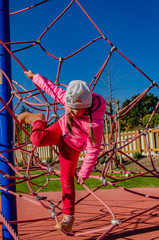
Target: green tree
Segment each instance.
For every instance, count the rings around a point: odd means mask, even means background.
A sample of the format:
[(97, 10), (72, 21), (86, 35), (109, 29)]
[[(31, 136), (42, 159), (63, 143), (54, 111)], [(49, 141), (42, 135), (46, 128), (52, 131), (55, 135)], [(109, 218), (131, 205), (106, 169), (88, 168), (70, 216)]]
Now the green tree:
[[(147, 115), (151, 114), (154, 110), (159, 100), (159, 98), (153, 94), (152, 93), (148, 93), (150, 94), (147, 94), (131, 109), (126, 115), (122, 117), (120, 122), (121, 124), (121, 130), (125, 131), (130, 130), (138, 129), (143, 127), (143, 118)], [(126, 108), (124, 107), (129, 106), (130, 103), (139, 96), (139, 94), (132, 97), (131, 100), (126, 99), (123, 103), (122, 106), (122, 108)], [(157, 109), (156, 113), (159, 113), (159, 109)], [(151, 124), (151, 128), (152, 127), (155, 125)], [(127, 111), (128, 107), (124, 110)], [(156, 124), (156, 121), (154, 121), (154, 124)]]
[(27, 106), (22, 105), (19, 113), (20, 114), (24, 112), (32, 112), (28, 109), (30, 108), (25, 107)]

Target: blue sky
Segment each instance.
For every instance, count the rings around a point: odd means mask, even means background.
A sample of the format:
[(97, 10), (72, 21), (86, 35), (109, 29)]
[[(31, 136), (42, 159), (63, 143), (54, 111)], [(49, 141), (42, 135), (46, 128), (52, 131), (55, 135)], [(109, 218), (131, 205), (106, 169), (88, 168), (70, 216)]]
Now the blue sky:
[[(101, 31), (119, 50), (153, 80), (159, 84), (158, 58), (159, 54), (159, 0), (154, 0), (79, 0), (79, 2), (90, 16)], [(57, 57), (66, 57), (83, 46), (101, 35), (79, 7), (75, 1), (70, 8), (54, 25), (44, 36), (41, 41), (46, 50)], [(126, 98), (130, 99), (131, 97), (144, 91), (151, 83), (136, 70), (119, 54), (116, 51), (112, 56), (94, 91), (100, 94), (107, 100), (109, 100), (109, 87), (107, 74), (110, 70), (112, 89), (112, 100), (119, 99), (121, 104)], [(50, 0), (44, 4), (21, 13), (15, 15), (11, 15), (11, 41), (14, 42), (36, 40), (51, 23), (65, 8), (71, 1), (69, 0)], [(90, 83), (106, 59), (111, 47), (104, 39), (101, 39), (74, 56), (64, 61), (62, 67), (59, 82), (67, 84), (72, 80), (77, 79), (81, 79)], [(55, 82), (58, 65), (58, 60), (54, 59), (46, 54), (37, 46), (15, 54), (27, 69), (31, 69), (34, 73), (40, 73)], [(27, 79), (23, 73), (23, 69), (12, 59), (12, 78), (28, 89), (34, 88), (33, 84)], [(10, 12), (17, 11), (40, 2), (35, 0), (33, 1), (10, 0)], [(12, 45), (12, 50), (17, 49), (25, 45)], [(158, 96), (158, 90), (156, 86), (151, 92)]]

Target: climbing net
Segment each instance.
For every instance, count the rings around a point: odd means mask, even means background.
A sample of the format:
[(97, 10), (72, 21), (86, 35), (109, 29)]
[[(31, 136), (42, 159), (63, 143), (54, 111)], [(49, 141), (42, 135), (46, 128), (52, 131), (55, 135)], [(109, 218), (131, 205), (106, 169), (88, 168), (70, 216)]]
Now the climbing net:
[[(156, 82), (154, 82), (132, 62), (120, 52), (102, 32), (80, 4), (77, 0), (72, 0), (69, 4), (51, 24), (41, 34), (37, 40), (11, 43), (5, 43), (0, 40), (0, 44), (4, 47), (23, 70), (27, 70), (21, 61), (16, 57), (16, 53), (32, 48), (38, 47), (52, 59), (59, 61), (58, 65), (55, 83), (64, 88), (68, 86), (60, 81), (60, 74), (62, 71), (62, 67), (66, 61), (78, 54), (100, 40), (104, 40), (110, 49), (104, 62), (96, 74), (90, 82), (92, 92), (100, 80), (102, 74), (111, 58), (112, 55), (116, 53), (123, 58), (150, 83), (146, 90), (145, 90), (124, 108), (111, 115), (107, 109), (104, 121), (112, 120), (109, 138), (104, 136), (100, 154), (97, 160), (94, 170), (97, 174), (89, 176), (92, 178), (100, 180), (99, 185), (96, 189), (90, 190), (86, 184), (83, 185), (88, 192), (85, 197), (78, 201), (76, 204), (86, 198), (91, 194), (96, 199), (102, 203), (112, 218), (111, 224), (107, 224), (105, 228), (93, 230), (91, 233), (102, 232), (102, 235), (97, 239), (102, 239), (120, 223), (128, 221), (128, 217), (121, 220), (117, 219), (116, 215), (113, 211), (102, 199), (97, 196), (95, 192), (102, 187), (113, 186), (125, 190), (124, 188), (119, 187), (119, 183), (141, 176), (152, 176), (158, 178), (159, 176), (151, 155), (147, 134), (150, 123), (159, 106), (158, 102), (143, 131), (136, 135), (131, 136), (124, 139), (119, 138), (119, 121), (134, 108), (151, 89), (155, 87), (159, 88)], [(15, 172), (15, 176), (11, 176), (2, 171), (0, 171), (5, 178), (11, 179), (15, 179), (15, 184), (19, 184), (26, 182), (30, 191), (29, 194), (14, 192), (6, 189), (10, 185), (4, 186), (1, 185), (0, 189), (21, 198), (34, 203), (48, 209), (51, 214), (47, 219), (54, 218), (58, 222), (58, 217), (61, 213), (60, 204), (62, 200), (56, 204), (48, 199), (39, 195), (40, 191), (45, 189), (49, 182), (60, 178), (60, 170), (56, 169), (58, 162), (58, 149), (54, 146), (49, 146), (49, 151), (54, 152), (56, 157), (50, 163), (46, 163), (40, 159), (40, 155), (37, 148), (31, 144), (29, 137), (28, 128), (18, 122), (16, 112), (17, 108), (22, 104), (33, 111), (43, 112), (46, 117), (46, 121), (48, 124), (55, 120), (59, 120), (62, 108), (58, 102), (51, 102), (42, 90), (37, 86), (30, 90), (28, 90), (22, 85), (15, 81), (10, 79), (4, 71), (0, 68), (0, 72), (4, 75), (10, 86), (11, 90), (11, 98), (6, 104), (0, 96), (0, 100), (4, 107), (0, 111), (1, 114), (5, 108), (13, 118), (15, 125), (15, 132), (16, 140), (13, 149), (9, 150), (15, 152), (15, 166), (10, 163), (9, 160), (4, 157), (3, 152), (0, 152), (0, 156), (10, 167)], [(63, 16), (74, 4), (76, 4), (83, 12), (94, 26), (100, 35), (71, 54), (66, 57), (60, 58), (54, 55), (42, 45), (42, 40), (49, 30), (54, 28), (56, 22), (58, 22)], [(126, 153), (125, 149), (142, 137), (145, 143), (150, 163), (152, 167), (150, 169), (136, 161), (133, 157)], [(116, 155), (127, 158), (141, 168), (140, 172), (127, 171), (122, 162), (116, 160)], [(46, 0), (37, 4), (13, 13), (10, 15), (18, 14), (26, 11), (48, 2), (48, 0)], [(2, 221), (6, 226), (15, 239), (19, 239), (12, 229), (9, 223), (1, 216)], [(120, 175), (116, 172), (110, 173), (110, 165), (114, 162), (121, 170)], [(21, 152), (23, 166), (19, 166), (17, 153)], [(12, 44), (17, 45), (18, 49), (12, 51), (7, 47)], [(125, 189), (133, 194), (141, 195), (147, 197), (142, 193), (136, 192), (129, 189)], [(45, 177), (45, 183), (40, 184), (38, 181), (41, 177)], [(15, 102), (14, 107), (12, 112), (9, 106), (11, 102)], [(19, 136), (18, 126), (20, 128), (24, 138)], [(100, 159), (105, 159), (101, 168)], [(26, 47), (20, 48), (19, 46), (24, 43)], [(81, 236), (78, 232), (72, 236)], [(82, 232), (82, 235), (87, 235), (89, 232)], [(150, 197), (158, 199), (158, 197), (152, 196), (148, 196)], [(34, 175), (31, 173), (37, 170)], [(53, 174), (56, 177), (52, 178)], [(153, 208), (145, 210), (148, 211)], [(136, 214), (138, 215), (144, 212)]]

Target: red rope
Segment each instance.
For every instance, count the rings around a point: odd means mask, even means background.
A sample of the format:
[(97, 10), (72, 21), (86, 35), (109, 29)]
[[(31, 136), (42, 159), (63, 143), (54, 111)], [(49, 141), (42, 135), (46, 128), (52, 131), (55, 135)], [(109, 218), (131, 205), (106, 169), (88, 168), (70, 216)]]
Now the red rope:
[(45, 0), (41, 2), (34, 5), (21, 10), (11, 13), (9, 14), (12, 15), (23, 12), (24, 11), (31, 9), (40, 5), (50, 0)]
[(4, 216), (0, 210), (0, 216), (4, 225), (5, 225), (8, 230), (14, 239), (15, 240), (20, 240), (20, 239), (16, 233), (11, 225)]
[(48, 27), (40, 36), (38, 40), (39, 42), (41, 39), (45, 34), (57, 21), (58, 20), (59, 20), (64, 13), (70, 8), (73, 3), (74, 0), (72, 0), (70, 3), (58, 17), (51, 23)]
[[(155, 169), (145, 134), (141, 133), (136, 136), (130, 137), (125, 141), (121, 141), (122, 145), (118, 148), (118, 144), (119, 144), (117, 136), (118, 128), (117, 120), (127, 114), (143, 97), (152, 87), (157, 86), (159, 89), (159, 86), (155, 83), (134, 64), (117, 49), (114, 46), (98, 27), (77, 0), (71, 0), (67, 7), (60, 14), (45, 30), (40, 36), (37, 41), (30, 41), (10, 43), (3, 43), (0, 39), (0, 43), (16, 61), (24, 71), (28, 71), (13, 53), (24, 50), (34, 46), (38, 44), (43, 51), (50, 56), (59, 61), (56, 78), (56, 83), (61, 86), (67, 87), (66, 85), (59, 83), (60, 74), (63, 61), (72, 57), (100, 39), (104, 39), (113, 47), (104, 63), (90, 84), (93, 91), (103, 72), (113, 52), (116, 51), (151, 82), (153, 84), (148, 88), (129, 104), (114, 115), (108, 113), (109, 117), (108, 119), (112, 118), (114, 121), (111, 128), (110, 139), (109, 143), (107, 145), (108, 151), (105, 146), (100, 157), (108, 156), (106, 164), (99, 173), (103, 179), (108, 176), (113, 181), (107, 184), (120, 188), (114, 183), (120, 182), (140, 176), (144, 176), (147, 174), (158, 178), (158, 173)], [(101, 36), (93, 40), (71, 54), (63, 58), (57, 57), (50, 53), (42, 46), (40, 42), (42, 38), (61, 17), (65, 14), (68, 9), (72, 6), (73, 2), (77, 4), (88, 18), (100, 34)], [(47, 185), (50, 180), (47, 175), (51, 173), (57, 176), (61, 173), (52, 169), (52, 167), (59, 161), (57, 160), (49, 165), (50, 169), (48, 171), (48, 166), (42, 162), (39, 157), (35, 155), (35, 147), (30, 151), (23, 149), (29, 143), (20, 144), (18, 138), (18, 143), (14, 149), (8, 151), (12, 151), (16, 150), (22, 153), (25, 164), (25, 168), (14, 168), (2, 154), (1, 151), (0, 155), (6, 162), (17, 174), (17, 176), (10, 176), (1, 171), (0, 171), (6, 178), (23, 180), (15, 184), (23, 182), (27, 182), (31, 193), (33, 196), (38, 198), (37, 192)], [(49, 103), (43, 92), (37, 86), (38, 93), (35, 92), (35, 89), (28, 91), (23, 87), (18, 84), (19, 88), (16, 86), (16, 82), (11, 83), (10, 79), (6, 75), (2, 70), (1, 70), (11, 86), (11, 89), (14, 93), (8, 103), (5, 103), (0, 96), (0, 100), (4, 106), (3, 109), (6, 108), (15, 121), (29, 138), (29, 135), (17, 119), (8, 106), (15, 95), (19, 101), (14, 109), (14, 112), (21, 102), (23, 102), (33, 109), (42, 111), (46, 111), (46, 121), (50, 122), (54, 117), (49, 118), (50, 112), (53, 110), (58, 119), (57, 113), (58, 107), (58, 103)], [(113, 176), (109, 176), (109, 167), (112, 160), (118, 163), (114, 156), (116, 152), (120, 153), (142, 168), (145, 172), (134, 174), (132, 176), (121, 179), (117, 179)], [(152, 164), (153, 170), (148, 169), (123, 152), (122, 150), (127, 147), (137, 139), (142, 136), (145, 136), (146, 147)], [(86, 196), (76, 202), (76, 204), (86, 198), (87, 196), (92, 195), (107, 209), (114, 219), (116, 219), (115, 215), (106, 203), (97, 196), (94, 192), (102, 187), (105, 184), (102, 184), (92, 191), (85, 185), (85, 187), (88, 192)], [(50, 210), (50, 207), (39, 198), (38, 201), (26, 198), (25, 195), (14, 193), (1, 186), (0, 189), (11, 193), (16, 196), (34, 203)], [(84, 233), (83, 235), (100, 231), (107, 231), (97, 239), (101, 239), (113, 229), (118, 224), (114, 224), (113, 226), (102, 228), (104, 229), (98, 229)], [(28, 46), (11, 52), (7, 46), (13, 44), (27, 44)], [(10, 14), (11, 15), (25, 11), (37, 6), (48, 1), (46, 0), (29, 7)], [(42, 185), (34, 183), (33, 180), (42, 176), (45, 176), (45, 183)], [(146, 130), (156, 111), (159, 105), (158, 103), (149, 120), (144, 130)], [(30, 175), (30, 171), (34, 171), (39, 169), (42, 173), (35, 175)], [(50, 146), (53, 151), (58, 155), (58, 151), (52, 146)], [(29, 98), (33, 98), (40, 103), (31, 102)], [(120, 163), (119, 165), (126, 175), (126, 170)], [(25, 161), (24, 154), (27, 154), (27, 158), (29, 155), (29, 161)], [(27, 177), (21, 174), (22, 171), (26, 171)], [(40, 94), (43, 98), (44, 102), (36, 95)], [(7, 222), (3, 219), (8, 228), (10, 227)], [(95, 176), (96, 180), (100, 178), (99, 176)], [(60, 200), (56, 206), (57, 208), (61, 201)], [(78, 233), (73, 236), (81, 236)], [(45, 110), (40, 108), (46, 106)], [(31, 166), (32, 161), (35, 166)], [(27, 96), (23, 96), (24, 92)], [(35, 190), (37, 186), (39, 189)], [(17, 90), (21, 88), (21, 91)], [(118, 119), (115, 119), (117, 115)], [(126, 189), (122, 188), (120, 189), (124, 190)], [(114, 131), (115, 133), (115, 139), (114, 136)]]

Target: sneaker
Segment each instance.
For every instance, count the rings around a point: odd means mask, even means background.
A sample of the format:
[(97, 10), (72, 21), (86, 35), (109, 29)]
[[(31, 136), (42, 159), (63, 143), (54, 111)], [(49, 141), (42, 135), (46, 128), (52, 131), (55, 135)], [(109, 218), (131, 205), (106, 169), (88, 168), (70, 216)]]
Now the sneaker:
[(73, 215), (64, 215), (63, 220), (59, 223), (56, 224), (55, 229), (60, 231), (67, 235), (67, 234), (71, 234), (72, 230), (73, 222), (74, 224), (74, 219), (75, 219)]
[(17, 119), (18, 119), (20, 123), (29, 124), (31, 125), (33, 122), (39, 119), (41, 120), (45, 120), (45, 117), (43, 113), (35, 113), (25, 112), (23, 113), (22, 113), (19, 115)]

